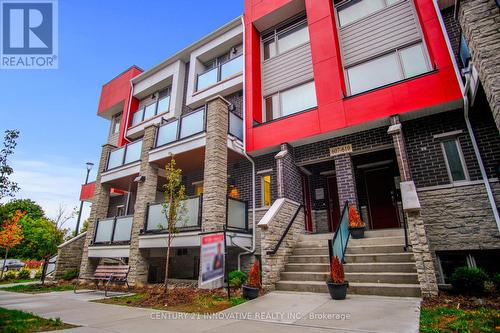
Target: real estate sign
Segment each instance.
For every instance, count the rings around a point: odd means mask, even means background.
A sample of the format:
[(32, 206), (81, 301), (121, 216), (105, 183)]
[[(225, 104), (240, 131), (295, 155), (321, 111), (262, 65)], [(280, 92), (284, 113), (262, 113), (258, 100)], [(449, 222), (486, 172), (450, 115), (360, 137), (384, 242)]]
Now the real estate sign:
[(218, 233), (216, 234), (207, 234), (201, 236), (201, 251), (200, 255), (201, 265), (201, 283), (204, 284), (224, 277), (224, 257), (225, 249), (224, 238), (224, 233)]

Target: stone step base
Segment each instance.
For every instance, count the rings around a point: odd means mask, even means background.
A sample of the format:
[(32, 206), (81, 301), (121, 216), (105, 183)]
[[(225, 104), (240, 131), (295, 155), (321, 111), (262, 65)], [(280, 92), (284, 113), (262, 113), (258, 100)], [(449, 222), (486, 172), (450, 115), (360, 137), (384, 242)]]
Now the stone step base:
[(348, 247), (353, 246), (359, 246), (380, 245), (385, 245), (389, 244), (400, 245), (404, 246), (405, 242), (404, 236), (388, 236), (386, 237), (370, 237), (366, 238), (358, 239), (349, 238)]
[(330, 270), (330, 265), (327, 263), (289, 263), (285, 265), (285, 272), (329, 272)]
[(328, 264), (330, 259), (329, 255), (328, 254), (316, 255), (313, 256), (309, 255), (294, 255), (296, 254), (289, 256), (288, 261), (290, 263), (324, 263)]
[(367, 273), (382, 272), (394, 272), (411, 273), (415, 273), (416, 269), (415, 262), (405, 262), (391, 263), (385, 262), (387, 263), (349, 263), (344, 265), (344, 269), (346, 273), (363, 272)]
[(355, 282), (366, 283), (381, 283), (404, 284), (418, 284), (418, 275), (415, 273), (396, 273), (382, 272), (380, 273), (345, 273), (345, 278), (349, 281), (355, 283)]
[(405, 253), (404, 249), (404, 245), (400, 244), (395, 244), (373, 245), (354, 245), (350, 242), (346, 250), (346, 254), (361, 254), (384, 253)]
[(309, 256), (318, 255), (329, 255), (329, 252), (328, 247), (316, 247), (312, 248), (302, 247), (295, 247), (293, 251), (293, 255), (311, 255)]
[(351, 263), (364, 263), (389, 262), (393, 263), (400, 262), (409, 262), (414, 261), (413, 253), (408, 253), (402, 252), (404, 253), (384, 253), (362, 254), (346, 254), (345, 259), (346, 264)]

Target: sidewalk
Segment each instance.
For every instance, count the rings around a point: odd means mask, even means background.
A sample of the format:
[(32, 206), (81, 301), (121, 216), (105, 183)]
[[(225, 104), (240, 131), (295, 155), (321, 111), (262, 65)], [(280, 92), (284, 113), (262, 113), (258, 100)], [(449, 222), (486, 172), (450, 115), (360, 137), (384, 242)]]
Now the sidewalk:
[(73, 291), (31, 295), (0, 291), (0, 307), (31, 312), (46, 318), (58, 318), (67, 323), (82, 326), (77, 328), (58, 332), (80, 333), (129, 332), (162, 332), (189, 333), (193, 332), (220, 333), (270, 332), (277, 333), (297, 333), (307, 331), (319, 333), (332, 332), (418, 332), (418, 325), (420, 298), (404, 298), (357, 296), (349, 296), (345, 301), (332, 301), (328, 294), (273, 292), (257, 299), (219, 313), (210, 318), (196, 315), (95, 303), (89, 300), (103, 298), (102, 294), (91, 293), (74, 295)]

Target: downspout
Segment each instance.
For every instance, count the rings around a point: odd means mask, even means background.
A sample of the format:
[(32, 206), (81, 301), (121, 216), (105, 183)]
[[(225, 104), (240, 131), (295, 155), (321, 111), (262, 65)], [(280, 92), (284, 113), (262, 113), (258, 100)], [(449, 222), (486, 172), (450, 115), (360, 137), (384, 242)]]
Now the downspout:
[(130, 80), (130, 84), (131, 88), (130, 89), (130, 94), (127, 109), (127, 114), (125, 127), (124, 132), (124, 139), (130, 143), (132, 141), (127, 138), (128, 125), (129, 127), (130, 114), (131, 104), (133, 96), (133, 88), (134, 88), (132, 80)]
[[(248, 161), (252, 164), (252, 245), (251, 249), (246, 248), (238, 245), (231, 241), (232, 243), (245, 251), (238, 254), (238, 270), (241, 270), (241, 257), (245, 255), (251, 255), (255, 253), (256, 247), (256, 200), (255, 196), (256, 194), (255, 163), (253, 159), (246, 153), (246, 142), (247, 138), (246, 133), (246, 99), (245, 86), (246, 76), (245, 63), (243, 69), (243, 133), (243, 154)], [(245, 29), (244, 15), (241, 18), (243, 32), (243, 52), (244, 60), (246, 55), (245, 48), (246, 44), (245, 43), (246, 36)]]
[[(437, 16), (447, 45), (450, 58), (452, 61), (454, 70), (463, 95), (464, 113), (464, 117), (466, 124), (468, 133), (471, 139), (476, 159), (478, 163), (489, 201), (499, 232), (500, 234), (500, 219), (496, 203), (482, 159), (480, 155), (479, 148), (470, 122), (469, 117), (469, 106), (468, 93), (471, 71), (470, 69), (464, 72), (466, 80), (465, 85), (463, 84), (461, 76), (451, 45), (438, 5), (437, 0), (434, 0), (433, 3), (435, 10)], [(458, 13), (458, 7), (461, 1), (457, 0), (455, 2), (455, 17)]]

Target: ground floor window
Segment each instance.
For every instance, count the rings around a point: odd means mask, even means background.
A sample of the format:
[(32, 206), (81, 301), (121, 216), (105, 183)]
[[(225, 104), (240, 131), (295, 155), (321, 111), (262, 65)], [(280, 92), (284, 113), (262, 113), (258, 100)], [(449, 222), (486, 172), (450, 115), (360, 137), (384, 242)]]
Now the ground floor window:
[(482, 269), (491, 276), (492, 275), (500, 272), (500, 270), (496, 264), (500, 261), (500, 250), (480, 250), (478, 251), (460, 251), (438, 252), (437, 255), (441, 278), (441, 283), (450, 283), (450, 278), (455, 270), (460, 267), (478, 267)]
[(306, 110), (314, 108), (317, 106), (316, 94), (314, 81), (313, 81), (279, 92), (264, 98), (264, 111), (263, 117), (265, 122), (273, 120)]
[(261, 196), (262, 206), (267, 207), (271, 206), (271, 175), (263, 175), (261, 178)]

